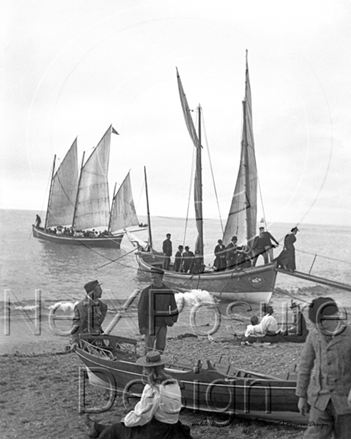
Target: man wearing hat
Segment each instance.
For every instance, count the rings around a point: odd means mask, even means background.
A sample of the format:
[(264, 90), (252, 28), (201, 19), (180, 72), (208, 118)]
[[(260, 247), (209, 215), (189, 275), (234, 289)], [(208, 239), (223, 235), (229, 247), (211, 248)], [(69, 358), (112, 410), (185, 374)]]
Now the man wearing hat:
[(152, 267), (151, 272), (151, 285), (143, 290), (140, 297), (138, 305), (138, 318), (140, 333), (145, 335), (145, 352), (155, 349), (163, 353), (166, 345), (167, 327), (174, 325), (178, 318), (178, 311), (175, 300), (173, 291), (163, 284), (163, 277), (164, 271), (156, 267)]
[(183, 269), (184, 273), (186, 273), (191, 272), (194, 261), (195, 255), (192, 251), (191, 252), (189, 246), (185, 246), (185, 251), (183, 254)]
[[(279, 246), (279, 244), (275, 238), (267, 231), (265, 229), (262, 225), (259, 229), (259, 235), (255, 237), (252, 248), (253, 254), (254, 256), (252, 265), (255, 266), (257, 262), (258, 256), (262, 255), (264, 259), (264, 264), (268, 264), (269, 262), (273, 262), (273, 249), (275, 246)], [(274, 241), (275, 245), (271, 242)]]
[(233, 236), (231, 240), (231, 241), (226, 248), (226, 268), (229, 269), (234, 269), (237, 264), (237, 257), (239, 249), (241, 252), (242, 248), (243, 247), (238, 247), (237, 244), (237, 237)]
[[(298, 407), (301, 414), (306, 415), (309, 411), (309, 424), (303, 438), (333, 438), (351, 438), (351, 328), (342, 321), (339, 315), (338, 307), (332, 298), (318, 297), (312, 301), (309, 307), (309, 318), (314, 325), (307, 338), (301, 357), (297, 381), (296, 394), (299, 398)], [(311, 380), (312, 370), (314, 375)]]
[(172, 247), (171, 234), (169, 233), (166, 234), (166, 238), (163, 242), (163, 246), (162, 247), (164, 255), (165, 255), (164, 260), (163, 267), (165, 270), (169, 270), (170, 260), (171, 262), (172, 251)]
[(80, 333), (99, 334), (103, 333), (101, 326), (107, 314), (107, 305), (100, 300), (102, 293), (101, 284), (96, 280), (87, 283), (83, 286), (86, 292), (86, 296), (87, 297), (74, 306), (74, 316), (71, 330), (72, 338), (72, 350), (78, 343)]

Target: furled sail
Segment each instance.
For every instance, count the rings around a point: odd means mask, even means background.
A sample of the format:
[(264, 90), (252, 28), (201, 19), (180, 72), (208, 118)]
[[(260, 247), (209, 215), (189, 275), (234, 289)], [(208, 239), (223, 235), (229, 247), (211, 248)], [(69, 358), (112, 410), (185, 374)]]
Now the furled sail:
[[(199, 251), (202, 256), (203, 254), (203, 227), (202, 192), (202, 176), (201, 153), (201, 134), (199, 129), (199, 136), (197, 135), (185, 93), (181, 81), (179, 74), (177, 69), (177, 76), (178, 86), (182, 108), (185, 121), (187, 128), (196, 150), (196, 163), (194, 187), (194, 199), (196, 223), (198, 234), (195, 245), (195, 250)], [(200, 107), (199, 108), (199, 125), (201, 120)]]
[(130, 173), (128, 173), (116, 194), (113, 201), (111, 211), (111, 216), (110, 231), (112, 232), (126, 228), (130, 226), (139, 226), (139, 222), (136, 211), (134, 203), (131, 184)]
[(243, 126), (240, 165), (231, 205), (223, 237), (224, 244), (227, 245), (235, 234), (238, 239), (238, 244), (250, 246), (256, 234), (257, 210), (257, 173), (254, 142), (252, 118), (252, 110), (251, 91), (249, 77), (248, 63), (246, 58), (246, 83), (245, 98), (243, 102)]
[(51, 187), (49, 198), (45, 228), (61, 225), (66, 226), (73, 224), (72, 223), (75, 201), (77, 192), (78, 178), (77, 147), (77, 140), (76, 138), (53, 177)]
[(74, 220), (73, 224), (75, 229), (84, 229), (98, 227), (103, 227), (107, 228), (109, 223), (110, 210), (108, 180), (108, 174), (112, 125), (111, 125), (82, 168), (79, 183)]

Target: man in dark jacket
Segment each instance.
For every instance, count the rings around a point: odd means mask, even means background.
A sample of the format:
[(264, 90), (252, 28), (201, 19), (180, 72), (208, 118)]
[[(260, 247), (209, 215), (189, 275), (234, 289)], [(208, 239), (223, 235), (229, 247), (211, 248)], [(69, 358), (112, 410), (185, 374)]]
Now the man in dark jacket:
[(171, 235), (172, 234), (168, 233), (166, 235), (166, 240), (163, 241), (163, 247), (162, 247), (164, 255), (165, 255), (164, 260), (163, 267), (165, 270), (169, 270), (170, 260), (171, 262), (172, 250), (172, 246)]
[(163, 353), (166, 345), (167, 327), (172, 326), (178, 320), (178, 311), (175, 300), (173, 291), (163, 284), (163, 277), (164, 271), (154, 266), (151, 270), (151, 278), (152, 284), (141, 292), (141, 294), (138, 305), (138, 318), (140, 333), (145, 335), (145, 353), (151, 350), (157, 350)]
[[(255, 237), (254, 242), (252, 248), (254, 258), (253, 259), (253, 266), (255, 266), (259, 255), (262, 255), (264, 259), (264, 264), (268, 264), (269, 262), (273, 262), (273, 249), (275, 246), (279, 246), (279, 244), (275, 238), (267, 231), (264, 230), (264, 227), (259, 227), (259, 235)], [(275, 245), (271, 242), (274, 241)]]
[(74, 310), (74, 315), (71, 329), (72, 341), (72, 350), (78, 345), (79, 339), (79, 335), (83, 333), (88, 334), (103, 334), (102, 325), (107, 313), (108, 306), (100, 300), (102, 293), (101, 285), (96, 279), (85, 284), (84, 288), (86, 292), (86, 298), (75, 305)]
[(176, 252), (175, 257), (174, 268), (175, 272), (182, 272), (183, 270), (183, 256), (182, 258), (183, 252), (183, 246), (181, 245), (178, 246), (178, 251)]

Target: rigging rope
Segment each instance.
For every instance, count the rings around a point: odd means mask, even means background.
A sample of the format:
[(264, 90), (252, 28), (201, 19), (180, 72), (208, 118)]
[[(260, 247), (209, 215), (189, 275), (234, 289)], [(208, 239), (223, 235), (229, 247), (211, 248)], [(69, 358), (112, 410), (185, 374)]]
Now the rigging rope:
[(214, 176), (212, 164), (209, 147), (206, 129), (205, 130), (204, 115), (204, 111), (202, 110), (203, 129), (205, 136), (205, 140), (206, 148), (209, 160), (210, 167), (213, 185), (215, 194), (218, 211), (219, 217), (222, 232), (222, 236), (224, 234), (224, 230), (223, 225), (219, 204), (217, 191)]

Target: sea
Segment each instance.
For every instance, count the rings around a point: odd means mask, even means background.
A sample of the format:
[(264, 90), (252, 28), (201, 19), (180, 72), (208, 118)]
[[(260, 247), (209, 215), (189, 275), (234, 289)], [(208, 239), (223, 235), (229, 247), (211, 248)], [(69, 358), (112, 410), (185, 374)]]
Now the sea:
[[(11, 292), (11, 301), (17, 301), (23, 305), (34, 301), (35, 290), (40, 290), (42, 301), (49, 304), (61, 301), (79, 301), (84, 294), (84, 284), (95, 279), (102, 283), (103, 290), (115, 301), (122, 302), (136, 289), (141, 289), (148, 285), (149, 278), (138, 272), (133, 246), (125, 235), (120, 249), (91, 248), (84, 246), (69, 246), (50, 243), (33, 238), (32, 227), (37, 213), (45, 220), (45, 212), (21, 210), (0, 210), (1, 240), (0, 266), (1, 280), (1, 295)], [(351, 285), (351, 227), (345, 226), (301, 224), (295, 245), (297, 270), (306, 273)], [(168, 217), (153, 217), (151, 221), (153, 248), (160, 249), (167, 233), (171, 233), (174, 253), (179, 244), (188, 245), (193, 251), (197, 234), (194, 220)], [(351, 306), (351, 293), (279, 273), (277, 277), (277, 292), (284, 292), (299, 300), (308, 301), (310, 297), (317, 295), (337, 295), (337, 299), (346, 306)], [(204, 220), (204, 260), (206, 265), (211, 266), (214, 261), (213, 251), (222, 233), (222, 225), (217, 219)], [(294, 225), (283, 223), (271, 223), (266, 227), (281, 245), (274, 250), (276, 258), (281, 251), (284, 237)], [(148, 236), (147, 230), (132, 233), (143, 240), (147, 240)], [(147, 223), (147, 218), (139, 215), (139, 222)], [(260, 256), (258, 265), (263, 264), (263, 260)]]

